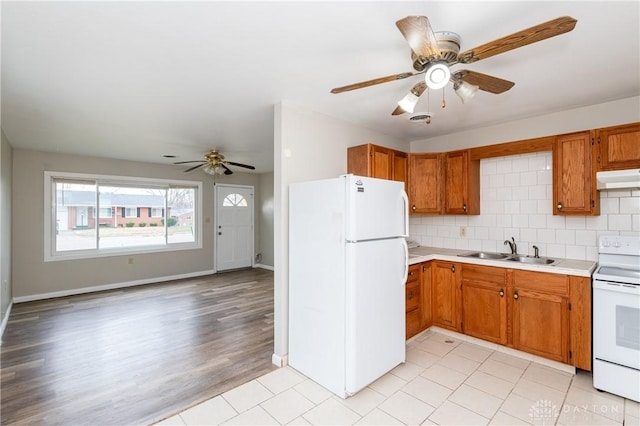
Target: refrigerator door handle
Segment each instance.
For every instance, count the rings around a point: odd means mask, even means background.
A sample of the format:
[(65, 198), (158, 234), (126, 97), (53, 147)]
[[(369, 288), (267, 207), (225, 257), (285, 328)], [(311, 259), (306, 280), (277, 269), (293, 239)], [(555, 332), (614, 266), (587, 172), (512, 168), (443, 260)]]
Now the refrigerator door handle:
[(409, 262), (408, 246), (406, 240), (403, 238), (400, 239), (403, 249), (405, 257), (404, 268), (404, 272), (402, 280), (402, 285), (406, 285), (405, 284), (408, 278), (408, 260)]
[(403, 216), (404, 224), (404, 233), (403, 237), (408, 238), (409, 236), (409, 220), (408, 216), (409, 208), (409, 203), (408, 196), (405, 191), (402, 191), (401, 194), (403, 200), (404, 206)]

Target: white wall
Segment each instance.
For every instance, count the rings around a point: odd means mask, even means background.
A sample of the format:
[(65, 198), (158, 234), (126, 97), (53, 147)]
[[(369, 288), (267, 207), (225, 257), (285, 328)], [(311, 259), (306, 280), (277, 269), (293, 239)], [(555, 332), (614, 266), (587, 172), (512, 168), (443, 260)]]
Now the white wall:
[(444, 152), (460, 149), (528, 139), (539, 137), (568, 133), (640, 121), (640, 96), (570, 110), (552, 113), (542, 116), (505, 123), (478, 129), (425, 139), (410, 142), (411, 152)]
[(0, 131), (1, 135), (0, 158), (0, 267), (0, 337), (2, 334), (7, 321), (13, 296), (12, 289), (12, 268), (11, 266), (13, 254), (11, 243), (13, 234), (12, 229), (12, 171), (13, 151), (11, 146), (3, 131)]
[[(274, 123), (274, 165), (275, 181), (274, 190), (275, 212), (274, 235), (275, 257), (274, 290), (275, 294), (274, 351), (274, 362), (288, 353), (288, 184), (295, 182), (335, 177), (346, 172), (347, 162), (347, 148), (369, 142), (408, 151), (409, 144), (379, 133), (359, 127), (332, 117), (313, 112), (287, 102), (283, 102), (275, 106)], [(322, 268), (330, 265), (317, 265)]]
[[(601, 215), (592, 217), (578, 216), (554, 216), (552, 200), (552, 152), (543, 152), (481, 160), (480, 169), (481, 214), (477, 216), (416, 216), (411, 218), (411, 238), (424, 246), (429, 246), (497, 252), (509, 252), (503, 241), (514, 237), (518, 246), (518, 252), (522, 254), (533, 254), (532, 245), (538, 245), (541, 256), (596, 261), (598, 256), (597, 239), (598, 235), (634, 235), (640, 237), (640, 191), (622, 190), (601, 191)], [(466, 232), (465, 236), (460, 235), (461, 226)]]
[[(214, 245), (213, 216), (214, 212), (213, 197), (214, 190), (213, 177), (204, 173), (185, 174), (182, 168), (170, 165), (154, 164), (18, 149), (13, 149), (13, 179), (12, 228), (14, 235), (12, 247), (13, 258), (12, 265), (13, 297), (20, 300), (27, 300), (121, 286), (151, 282), (180, 277), (208, 274), (213, 271)], [(43, 178), (45, 170), (154, 178), (199, 180), (203, 182), (203, 247), (199, 249), (94, 258), (64, 261), (44, 262), (44, 189)], [(258, 189), (259, 175), (246, 173), (235, 173), (230, 176), (216, 176), (217, 183), (251, 185)], [(259, 233), (261, 219), (260, 212), (255, 211), (256, 227)], [(127, 262), (129, 257), (135, 258), (133, 265)]]

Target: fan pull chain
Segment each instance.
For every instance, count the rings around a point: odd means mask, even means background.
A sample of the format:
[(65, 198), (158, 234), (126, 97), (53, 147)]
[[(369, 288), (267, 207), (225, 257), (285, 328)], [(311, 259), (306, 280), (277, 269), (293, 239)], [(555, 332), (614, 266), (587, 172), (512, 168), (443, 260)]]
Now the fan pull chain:
[(443, 87), (442, 92), (442, 101), (441, 106), (443, 109), (446, 107), (445, 96), (444, 98), (445, 94), (444, 96), (445, 89)]

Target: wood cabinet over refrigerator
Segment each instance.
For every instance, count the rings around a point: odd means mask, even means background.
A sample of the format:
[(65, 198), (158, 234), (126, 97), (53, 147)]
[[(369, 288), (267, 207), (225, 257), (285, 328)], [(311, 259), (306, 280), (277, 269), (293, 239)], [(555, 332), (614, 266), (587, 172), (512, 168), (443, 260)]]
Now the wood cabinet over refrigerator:
[(360, 146), (349, 147), (347, 151), (347, 173), (351, 173), (356, 175), (398, 181), (404, 182), (406, 189), (408, 178), (408, 157), (407, 153), (372, 144), (358, 145)]

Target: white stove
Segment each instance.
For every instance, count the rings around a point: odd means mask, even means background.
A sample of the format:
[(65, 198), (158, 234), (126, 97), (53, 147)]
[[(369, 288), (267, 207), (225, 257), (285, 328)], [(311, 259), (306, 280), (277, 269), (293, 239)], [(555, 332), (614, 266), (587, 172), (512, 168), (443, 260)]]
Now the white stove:
[(596, 389), (602, 390), (640, 402), (640, 238), (628, 236), (601, 236), (599, 240), (599, 265), (593, 276), (593, 351), (594, 355), (593, 372), (593, 384)]

